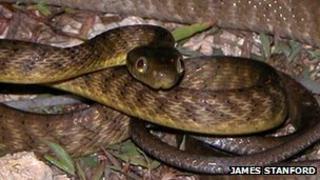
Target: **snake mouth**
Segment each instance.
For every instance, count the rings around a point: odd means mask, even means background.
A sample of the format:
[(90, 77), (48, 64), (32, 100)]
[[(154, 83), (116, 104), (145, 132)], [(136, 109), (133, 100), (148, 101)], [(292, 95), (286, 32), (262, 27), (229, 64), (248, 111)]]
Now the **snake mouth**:
[(178, 75), (176, 75), (173, 77), (168, 77), (168, 75), (164, 75), (160, 77), (159, 78), (158, 83), (155, 84), (157, 84), (155, 88), (155, 89), (168, 90), (173, 89), (171, 88), (177, 87), (182, 79), (183, 75), (183, 73), (182, 73)]

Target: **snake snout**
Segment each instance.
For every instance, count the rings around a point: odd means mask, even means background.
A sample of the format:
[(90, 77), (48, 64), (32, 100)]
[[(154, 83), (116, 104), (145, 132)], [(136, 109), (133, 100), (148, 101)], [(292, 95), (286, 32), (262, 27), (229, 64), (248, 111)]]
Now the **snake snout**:
[(157, 83), (154, 84), (157, 86), (153, 88), (158, 89), (170, 89), (176, 85), (177, 85), (179, 80), (180, 80), (182, 76), (182, 72), (181, 74), (175, 74), (168, 72), (155, 72), (153, 73), (155, 81), (156, 80)]

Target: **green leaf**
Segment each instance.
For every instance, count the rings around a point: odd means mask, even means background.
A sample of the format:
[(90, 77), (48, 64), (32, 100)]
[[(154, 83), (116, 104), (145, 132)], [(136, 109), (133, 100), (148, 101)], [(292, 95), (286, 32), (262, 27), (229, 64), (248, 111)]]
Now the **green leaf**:
[(63, 162), (57, 159), (52, 156), (48, 155), (45, 155), (45, 159), (47, 160), (54, 165), (71, 175), (75, 176), (75, 170)]
[(302, 46), (299, 42), (291, 40), (292, 41), (289, 41), (290, 46), (291, 48), (291, 52), (289, 56), (288, 57), (289, 62), (292, 62), (300, 52), (302, 48)]
[(160, 162), (159, 162), (155, 160), (153, 160), (146, 155), (142, 150), (138, 148), (139, 149), (137, 149), (140, 154), (143, 155), (144, 158), (147, 163), (147, 168), (151, 170), (156, 168), (160, 166)]
[(90, 167), (94, 167), (98, 165), (100, 163), (98, 158), (97, 155), (90, 155), (82, 157), (81, 156), (80, 160), (83, 165)]
[(185, 26), (175, 29), (172, 33), (174, 38), (176, 42), (190, 37), (197, 33), (201, 32), (211, 27), (213, 25), (209, 23), (197, 23), (192, 25), (186, 26)]
[(74, 163), (70, 155), (59, 145), (55, 143), (44, 140), (42, 140), (45, 144), (49, 146), (49, 147), (53, 152), (56, 155), (57, 159), (56, 159), (49, 155), (45, 155), (45, 158), (51, 162), (51, 163), (64, 170), (70, 174), (75, 175), (75, 168)]
[(309, 55), (310, 53), (311, 59), (320, 59), (320, 49), (319, 49), (312, 51), (308, 51)]
[(111, 152), (115, 157), (116, 157), (128, 163), (135, 165), (142, 166), (149, 169), (153, 169), (154, 167), (158, 167), (158, 166), (160, 163), (154, 160), (145, 157), (145, 154), (141, 153), (142, 151), (131, 141), (129, 140), (117, 145), (109, 146), (111, 147), (108, 149), (112, 149), (115, 151)]
[(265, 59), (266, 60), (270, 58), (271, 54), (271, 45), (272, 41), (271, 37), (263, 33), (261, 33), (259, 37), (260, 37), (260, 39), (262, 46), (262, 52)]
[(289, 62), (292, 62), (297, 56), (300, 52), (302, 48), (301, 44), (299, 42), (295, 41), (291, 40), (293, 41), (289, 41), (289, 43), (285, 42), (280, 42), (275, 45), (273, 49), (272, 53), (280, 54), (283, 53), (287, 58)]
[(36, 9), (40, 11), (39, 12), (45, 16), (47, 16), (51, 15), (51, 12), (47, 4), (44, 0), (40, 0), (36, 5)]
[(287, 57), (289, 56), (291, 52), (291, 47), (287, 44), (289, 43), (283, 42), (280, 42), (276, 43), (272, 51), (272, 53), (278, 54), (282, 54), (282, 53)]

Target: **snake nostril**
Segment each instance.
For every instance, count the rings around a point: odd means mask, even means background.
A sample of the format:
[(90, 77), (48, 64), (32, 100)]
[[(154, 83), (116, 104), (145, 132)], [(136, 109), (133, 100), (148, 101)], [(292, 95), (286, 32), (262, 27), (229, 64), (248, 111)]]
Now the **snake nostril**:
[(165, 78), (165, 74), (161, 72), (159, 72), (158, 75), (161, 79)]

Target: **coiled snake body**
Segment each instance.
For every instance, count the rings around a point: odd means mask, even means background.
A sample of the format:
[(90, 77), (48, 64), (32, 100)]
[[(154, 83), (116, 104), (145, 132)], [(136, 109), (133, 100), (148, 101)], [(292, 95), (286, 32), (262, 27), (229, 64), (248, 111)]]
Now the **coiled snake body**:
[[(68, 91), (91, 99), (133, 116), (166, 126), (189, 131), (216, 134), (238, 134), (258, 132), (267, 130), (281, 124), (287, 115), (286, 98), (276, 71), (265, 64), (244, 59), (240, 61), (231, 60), (227, 58), (220, 58), (219, 60), (208, 62), (184, 61), (189, 70), (178, 87), (174, 87), (169, 91), (157, 91), (135, 80), (128, 74), (126, 69), (121, 67), (95, 72), (63, 82), (46, 84), (52, 87)], [(118, 131), (114, 124), (108, 129), (101, 119), (107, 116), (99, 110), (87, 110), (95, 117), (89, 123), (82, 120), (83, 112), (69, 115), (75, 120), (69, 122), (54, 120), (58, 118), (68, 119), (68, 116), (52, 116), (45, 118), (53, 120), (41, 120), (44, 116), (31, 114), (17, 121), (8, 108), (3, 107), (3, 119), (1, 123), (3, 133), (2, 142), (7, 148), (15, 151), (35, 147), (41, 152), (45, 151), (39, 139), (51, 139), (67, 146), (67, 150), (75, 155), (80, 155), (86, 152), (91, 152), (96, 146), (94, 142), (96, 138), (106, 138), (97, 142), (109, 140), (113, 142), (124, 137), (120, 132), (109, 138), (94, 133), (103, 133), (102, 130), (109, 131)], [(59, 54), (51, 54), (47, 46), (30, 44), (4, 41), (9, 44), (2, 51), (2, 65), (6, 67), (1, 69), (3, 76), (1, 81), (10, 82), (23, 82), (23, 77), (32, 72), (26, 79), (28, 83), (34, 78), (36, 83), (44, 81), (43, 73), (34, 73), (43, 66), (51, 75), (51, 68), (53, 75), (49, 82), (63, 76), (59, 74), (57, 67), (67, 68), (54, 62), (64, 57)], [(88, 42), (91, 46), (100, 48), (104, 52), (98, 53), (95, 48), (94, 56), (83, 56), (81, 51), (85, 45), (69, 49), (57, 49), (66, 54), (66, 61), (71, 57), (85, 61), (91, 60), (90, 64), (102, 64), (94, 61), (98, 56), (98, 60), (116, 56), (103, 56), (107, 52), (113, 50), (117, 51), (120, 47), (113, 47), (109, 44), (104, 49), (101, 39), (110, 34), (106, 33)], [(137, 43), (129, 47), (140, 56), (138, 57), (129, 53), (128, 58), (136, 58), (138, 63), (142, 56), (147, 59), (149, 67), (173, 71), (178, 76), (182, 73), (175, 68), (170, 68), (158, 66), (152, 66), (152, 63), (164, 63), (160, 61), (152, 61), (153, 55), (160, 56), (156, 53), (141, 55), (137, 49)], [(144, 25), (123, 27), (109, 32), (143, 31), (166, 34), (165, 30), (157, 27)], [(180, 61), (179, 56), (167, 52), (170, 62), (175, 58)], [(152, 41), (146, 37), (158, 37), (158, 35), (145, 37), (141, 44), (145, 48), (145, 41)], [(93, 140), (87, 145), (83, 145), (81, 138)], [(197, 70), (206, 72), (199, 79)], [(77, 73), (82, 71), (76, 65), (72, 64)], [(126, 122), (118, 124), (119, 128), (126, 126)], [(80, 52), (81, 57), (75, 56), (76, 52)], [(93, 131), (93, 135), (88, 135), (89, 130)], [(179, 63), (172, 63), (177, 66), (181, 69)], [(148, 81), (155, 80), (151, 76)], [(69, 131), (63, 132), (67, 126)], [(60, 52), (53, 48), (54, 53)], [(151, 87), (153, 82), (147, 82)], [(122, 36), (129, 36), (123, 32)], [(14, 67), (9, 66), (14, 62)], [(73, 71), (70, 67), (67, 71)], [(32, 63), (29, 67), (27, 62)], [(227, 77), (229, 82), (224, 81)], [(174, 82), (178, 79), (174, 77)], [(67, 137), (72, 137), (69, 141)], [(84, 72), (92, 71), (91, 69)]]
[[(288, 111), (286, 96), (276, 71), (264, 64), (247, 60), (238, 61), (222, 58), (217, 61), (186, 61), (185, 65), (191, 70), (186, 70), (186, 74), (180, 85), (168, 91), (156, 91), (136, 81), (126, 73), (127, 69), (117, 68), (91, 73), (85, 76), (75, 77), (81, 74), (87, 73), (118, 64), (123, 64), (127, 51), (134, 49), (138, 46), (153, 46), (164, 39), (170, 39), (159, 46), (164, 48), (173, 46), (173, 41), (170, 35), (163, 30), (149, 26), (145, 27), (134, 26), (135, 30), (123, 36), (130, 37), (134, 31), (141, 36), (142, 40), (133, 38), (134, 44), (126, 40), (116, 41), (108, 45), (104, 45), (105, 38), (100, 36), (77, 48), (55, 50), (57, 54), (52, 51), (44, 51), (42, 47), (50, 48), (46, 46), (33, 45), (19, 42), (12, 42), (4, 41), (1, 50), (0, 57), (1, 61), (0, 69), (3, 75), (0, 80), (4, 82), (23, 82), (25, 78), (27, 83), (46, 83), (60, 80), (61, 73), (75, 72), (66, 78), (75, 78), (64, 82), (45, 84), (52, 87), (72, 92), (94, 100), (132, 116), (166, 126), (188, 131), (212, 134), (246, 134), (268, 130), (283, 123)], [(35, 140), (39, 137), (51, 136), (55, 139), (68, 136), (68, 133), (54, 138), (50, 133), (60, 132), (66, 125), (54, 121), (50, 122), (36, 121), (30, 128), (26, 120), (21, 121), (20, 126), (9, 126), (9, 117), (7, 121), (1, 121), (1, 129), (7, 129), (6, 134), (1, 134), (2, 143), (9, 149), (17, 150), (28, 148), (27, 142), (32, 141), (31, 145), (36, 144)], [(99, 137), (99, 133), (110, 130), (101, 125), (97, 125), (98, 121), (93, 121), (88, 124), (82, 124), (69, 134), (80, 134), (76, 137), (92, 139)], [(79, 60), (101, 60), (99, 61), (83, 61), (76, 69), (69, 70), (69, 60), (66, 65), (59, 62), (46, 64), (53, 59), (60, 59), (56, 57)], [(93, 149), (86, 151), (81, 149), (81, 144), (74, 142), (66, 149), (76, 155), (90, 153)], [(291, 34), (294, 38), (309, 41), (308, 36), (298, 36), (303, 33), (299, 29)], [(171, 69), (169, 73), (181, 75), (179, 63), (173, 63), (175, 68)], [(50, 72), (54, 70), (63, 69), (52, 73), (51, 79), (41, 78), (41, 74)], [(203, 69), (208, 69), (211, 73), (202, 73), (200, 77), (196, 76), (199, 71), (204, 72)], [(33, 63), (22, 61), (26, 57), (34, 59)], [(149, 79), (144, 83), (152, 87), (152, 80)], [(66, 124), (71, 125), (79, 125), (76, 120)], [(37, 64), (39, 59), (45, 59), (44, 64)], [(119, 52), (118, 56), (108, 56), (113, 52)], [(10, 144), (19, 144), (19, 148), (15, 149)], [(83, 136), (77, 130), (91, 134)], [(168, 54), (179, 59), (179, 56), (175, 53)], [(264, 26), (260, 27), (268, 32), (272, 31)], [(180, 78), (174, 78), (170, 83), (175, 83)], [(115, 138), (126, 137), (115, 133)], [(98, 108), (93, 114), (100, 116)], [(156, 89), (167, 85), (155, 85)], [(39, 129), (51, 129), (44, 133)], [(90, 141), (84, 141), (89, 144), (83, 147), (90, 147)], [(124, 124), (117, 127), (121, 128), (128, 125)], [(224, 83), (226, 79), (230, 80), (228, 84)], [(124, 51), (122, 47), (130, 47)], [(102, 61), (106, 59), (113, 59), (110, 61)], [(115, 39), (111, 35), (108, 39)], [(44, 70), (37, 69), (44, 66)], [(22, 131), (26, 135), (19, 135)], [(40, 151), (45, 151), (43, 146)], [(250, 25), (249, 29), (254, 30)], [(116, 31), (111, 31), (116, 35)], [(150, 57), (154, 58), (153, 53)]]

